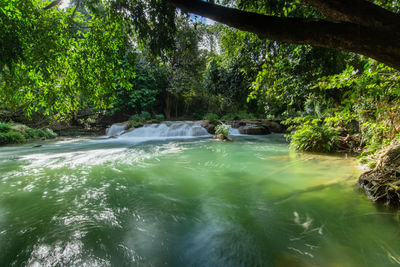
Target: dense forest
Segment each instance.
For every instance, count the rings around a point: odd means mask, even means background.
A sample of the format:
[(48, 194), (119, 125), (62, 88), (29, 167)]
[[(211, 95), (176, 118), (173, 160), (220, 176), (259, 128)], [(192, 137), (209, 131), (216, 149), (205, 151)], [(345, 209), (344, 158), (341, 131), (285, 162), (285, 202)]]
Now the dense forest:
[[(22, 1), (8, 0), (0, 3), (0, 117), (3, 121), (0, 143), (17, 143), (33, 137), (51, 137), (54, 133), (49, 129), (41, 132), (21, 133), (10, 132), (9, 122), (20, 122), (34, 128), (51, 128), (56, 129), (72, 127), (103, 130), (110, 123), (130, 120), (132, 126), (138, 127), (151, 120), (220, 120), (277, 118), (289, 126), (291, 147), (296, 150), (316, 152), (348, 152), (362, 155), (362, 161), (367, 162), (369, 156), (399, 137), (400, 128), (399, 115), (400, 76), (397, 70), (390, 67), (398, 66), (387, 58), (396, 59), (396, 46), (392, 50), (387, 37), (365, 44), (370, 39), (354, 38), (329, 28), (328, 21), (339, 20), (338, 26), (344, 28), (359, 24), (359, 33), (372, 27), (379, 33), (375, 39), (392, 32), (391, 42), (399, 36), (392, 27), (397, 23), (398, 2), (389, 1), (361, 1), (356, 12), (342, 1), (288, 1), (217, 1), (218, 6), (212, 1), (115, 1), (75, 0), (61, 6), (59, 1), (52, 2), (39, 0)], [(274, 17), (280, 23), (313, 21), (332, 31), (322, 30), (309, 36), (295, 33), (300, 30), (292, 25), (287, 34), (296, 38), (283, 37), (271, 30), (260, 30), (255, 24)], [(253, 16), (262, 16), (249, 22), (232, 22), (229, 13), (237, 19)], [(379, 53), (378, 45), (384, 46), (390, 55)], [(226, 24), (221, 24), (195, 14), (206, 16)], [(315, 35), (324, 36), (331, 41), (321, 41)], [(363, 42), (365, 49), (359, 48), (358, 42)], [(277, 29), (282, 30), (281, 26), (274, 24)], [(369, 20), (362, 20), (369, 14)]]
[(380, 266), (399, 266), (400, 259), (400, 1), (384, 0), (0, 0), (0, 266), (306, 266)]

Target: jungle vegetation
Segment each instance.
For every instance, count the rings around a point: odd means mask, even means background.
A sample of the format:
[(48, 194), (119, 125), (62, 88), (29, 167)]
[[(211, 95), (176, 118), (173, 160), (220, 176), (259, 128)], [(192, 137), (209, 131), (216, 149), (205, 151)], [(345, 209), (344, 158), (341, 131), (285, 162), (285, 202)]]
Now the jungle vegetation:
[(399, 61), (400, 53), (399, 12), (400, 4), (395, 1), (357, 1), (357, 5), (344, 0), (321, 1), (317, 0), (239, 0), (235, 1), (125, 0), (106, 1), (96, 0), (73, 0), (65, 7), (58, 1), (26, 0), (7, 0), (0, 2), (0, 118), (6, 122), (15, 121), (38, 127), (50, 126), (63, 122), (91, 127), (100, 121), (115, 122), (131, 118), (134, 123), (149, 119), (210, 119), (277, 118), (286, 120), (291, 127), (291, 146), (297, 150), (330, 152), (345, 150), (370, 154), (397, 137), (400, 131), (399, 112)]

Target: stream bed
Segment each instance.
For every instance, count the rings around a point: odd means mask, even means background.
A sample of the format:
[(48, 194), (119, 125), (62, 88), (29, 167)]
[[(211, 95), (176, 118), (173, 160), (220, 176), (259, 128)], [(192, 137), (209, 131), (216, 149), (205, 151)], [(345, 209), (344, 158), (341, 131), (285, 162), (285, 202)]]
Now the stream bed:
[(62, 266), (66, 265), (91, 266), (397, 266), (400, 262), (400, 223), (396, 214), (373, 204), (355, 184), (360, 173), (355, 159), (349, 158), (290, 152), (283, 136), (274, 134), (266, 136), (234, 136), (234, 142), (218, 142), (209, 137), (136, 139), (132, 138), (100, 139), (74, 139), (41, 143), (42, 147), (32, 148), (32, 144), (0, 147), (0, 266)]

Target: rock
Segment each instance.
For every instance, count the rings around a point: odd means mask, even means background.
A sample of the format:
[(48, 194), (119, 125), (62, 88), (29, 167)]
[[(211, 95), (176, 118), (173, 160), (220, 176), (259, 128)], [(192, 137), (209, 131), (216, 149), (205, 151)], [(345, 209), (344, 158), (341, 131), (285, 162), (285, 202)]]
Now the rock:
[(215, 135), (214, 134), (213, 139), (216, 139), (222, 141), (232, 141), (234, 140), (229, 137), (222, 134), (217, 134), (219, 135)]
[(240, 134), (259, 135), (264, 135), (269, 134), (271, 133), (268, 128), (264, 127), (266, 126), (251, 124), (246, 124), (245, 126), (241, 126), (237, 129), (239, 130)]
[(284, 127), (279, 123), (277, 121), (269, 120), (263, 120), (262, 123), (263, 126), (267, 127), (270, 131), (270, 132), (275, 133), (285, 133), (286, 131), (285, 127)]
[(43, 146), (39, 144), (38, 144), (31, 147), (34, 148), (38, 148)]
[(246, 122), (244, 121), (239, 120), (235, 120), (233, 121), (225, 121), (225, 124), (230, 125), (231, 125), (232, 128), (238, 128), (242, 126), (245, 126), (246, 124)]
[(215, 134), (215, 125), (211, 123), (209, 122), (211, 121), (205, 120), (201, 122), (201, 126), (206, 129), (208, 133), (213, 134)]

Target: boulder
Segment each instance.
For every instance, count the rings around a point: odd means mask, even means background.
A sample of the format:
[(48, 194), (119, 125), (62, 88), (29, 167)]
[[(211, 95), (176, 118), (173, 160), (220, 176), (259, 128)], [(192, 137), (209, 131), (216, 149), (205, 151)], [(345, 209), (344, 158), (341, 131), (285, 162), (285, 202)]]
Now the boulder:
[(251, 124), (246, 124), (245, 126), (241, 126), (237, 129), (239, 130), (240, 134), (259, 135), (264, 135), (269, 134), (271, 133), (268, 128), (264, 127), (266, 126)]
[(270, 130), (270, 132), (275, 133), (285, 133), (286, 131), (285, 127), (282, 126), (279, 122), (271, 120), (263, 120), (261, 123), (262, 125)]
[(208, 133), (213, 134), (215, 134), (215, 125), (211, 123), (209, 122), (211, 121), (205, 120), (201, 122), (201, 126), (206, 129)]
[(242, 126), (245, 126), (247, 123), (245, 121), (239, 120), (235, 120), (231, 121), (225, 121), (225, 124), (230, 125), (231, 125), (232, 128), (238, 128)]

